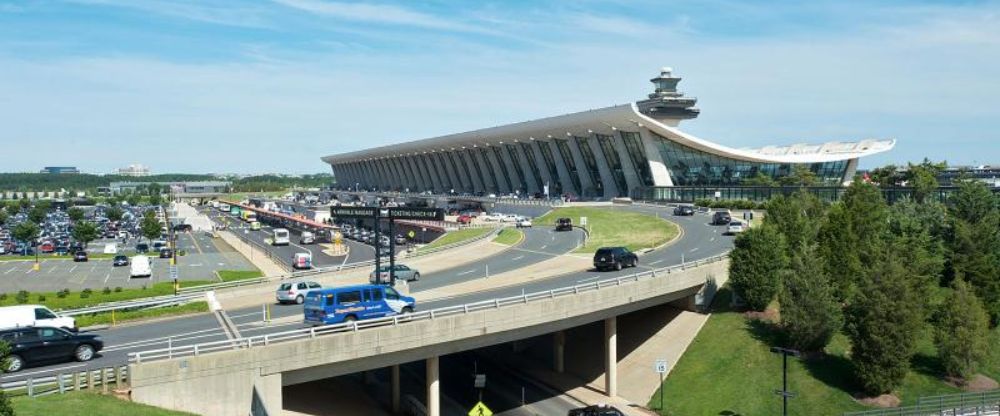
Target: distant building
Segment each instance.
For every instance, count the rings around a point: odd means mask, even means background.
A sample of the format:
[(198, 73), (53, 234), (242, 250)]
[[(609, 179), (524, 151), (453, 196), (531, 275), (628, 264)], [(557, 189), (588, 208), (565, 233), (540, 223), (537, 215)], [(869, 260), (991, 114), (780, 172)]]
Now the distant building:
[(65, 167), (54, 166), (50, 167), (44, 167), (39, 173), (58, 174), (78, 174), (81, 172), (75, 167)]
[(954, 180), (962, 177), (980, 181), (985, 183), (992, 187), (1000, 187), (1000, 166), (992, 166), (986, 165), (984, 166), (950, 166), (946, 168), (939, 173), (937, 178), (939, 183), (943, 186), (950, 186), (954, 185)]
[(149, 176), (150, 172), (149, 168), (140, 164), (132, 164), (124, 168), (120, 168), (115, 172), (119, 175), (123, 176), (138, 177), (142, 177)]
[(108, 191), (112, 194), (119, 195), (125, 193), (130, 193), (141, 187), (146, 187), (154, 183), (162, 186), (166, 192), (168, 190), (175, 194), (187, 193), (187, 194), (210, 193), (223, 193), (227, 192), (230, 186), (230, 182), (224, 181), (191, 181), (189, 182), (111, 182), (108, 187)]

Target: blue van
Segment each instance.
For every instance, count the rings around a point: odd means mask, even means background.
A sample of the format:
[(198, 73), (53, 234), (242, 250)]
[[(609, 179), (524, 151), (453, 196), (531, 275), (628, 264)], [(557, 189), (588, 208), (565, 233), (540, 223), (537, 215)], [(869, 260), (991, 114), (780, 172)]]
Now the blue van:
[(415, 302), (414, 298), (401, 295), (393, 287), (367, 284), (362, 285), (328, 288), (310, 291), (307, 295), (304, 305), (304, 322), (318, 325), (330, 324), (383, 317), (414, 312)]

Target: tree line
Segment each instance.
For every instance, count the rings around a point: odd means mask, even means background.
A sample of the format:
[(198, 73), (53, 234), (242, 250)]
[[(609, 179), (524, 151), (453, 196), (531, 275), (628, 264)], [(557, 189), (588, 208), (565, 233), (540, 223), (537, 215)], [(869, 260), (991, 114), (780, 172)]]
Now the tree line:
[(876, 184), (855, 179), (840, 201), (827, 205), (803, 189), (788, 197), (780, 196), (768, 201), (765, 221), (736, 238), (730, 265), (730, 283), (737, 295), (753, 310), (763, 311), (776, 301), (780, 314), (779, 326), (786, 346), (809, 352), (821, 352), (836, 333), (843, 332), (851, 342), (850, 357), (858, 386), (869, 395), (888, 393), (900, 385), (910, 366), (921, 334), (929, 325), (933, 330), (938, 356), (947, 375), (965, 380), (974, 375), (988, 352), (988, 329), (1000, 323), (1000, 202), (983, 182), (961, 181), (946, 205), (926, 197), (929, 193), (915, 193), (913, 198), (888, 206)]

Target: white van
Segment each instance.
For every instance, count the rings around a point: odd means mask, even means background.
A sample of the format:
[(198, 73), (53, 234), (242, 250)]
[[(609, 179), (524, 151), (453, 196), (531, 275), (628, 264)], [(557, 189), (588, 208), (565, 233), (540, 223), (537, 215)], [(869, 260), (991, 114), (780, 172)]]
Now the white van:
[(116, 243), (106, 243), (103, 252), (105, 254), (117, 254), (118, 251)]
[(151, 265), (149, 257), (142, 255), (138, 255), (133, 257), (131, 261), (130, 278), (141, 277), (151, 277)]
[(276, 246), (283, 245), (289, 245), (290, 241), (289, 236), (289, 230), (282, 228), (277, 228), (273, 230), (273, 236), (272, 244)]
[(74, 318), (61, 316), (42, 305), (20, 305), (14, 306), (0, 307), (0, 329), (34, 326), (45, 326), (63, 328), (72, 331), (77, 330)]
[(309, 244), (314, 244), (315, 242), (315, 235), (311, 232), (309, 232), (305, 231), (301, 233), (300, 240), (300, 244), (308, 245)]

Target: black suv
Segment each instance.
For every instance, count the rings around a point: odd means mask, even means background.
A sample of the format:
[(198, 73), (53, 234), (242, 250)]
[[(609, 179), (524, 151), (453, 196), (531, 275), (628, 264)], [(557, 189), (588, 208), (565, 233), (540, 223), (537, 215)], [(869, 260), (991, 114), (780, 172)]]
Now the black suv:
[(91, 334), (75, 334), (61, 329), (49, 327), (22, 327), (0, 331), (0, 339), (9, 344), (11, 349), (7, 367), (4, 371), (15, 372), (24, 368), (29, 363), (73, 359), (83, 362), (93, 359), (96, 352), (101, 350), (104, 344), (99, 336)]
[(73, 256), (73, 261), (76, 262), (87, 262), (88, 260), (88, 256), (86, 252), (84, 251), (77, 251)]
[(573, 409), (568, 412), (568, 416), (624, 416), (624, 413), (614, 407), (606, 405), (593, 405), (582, 408)]
[(556, 224), (555, 231), (572, 231), (572, 222), (570, 218), (558, 218)]
[(693, 216), (695, 212), (694, 208), (689, 205), (679, 205), (673, 210), (673, 214), (677, 216)]
[(620, 270), (625, 267), (635, 267), (638, 260), (637, 255), (624, 247), (604, 247), (596, 250), (593, 260), (594, 267), (599, 271), (609, 269)]
[(732, 218), (730, 213), (725, 211), (714, 212), (712, 223), (714, 225), (727, 225), (731, 222)]

